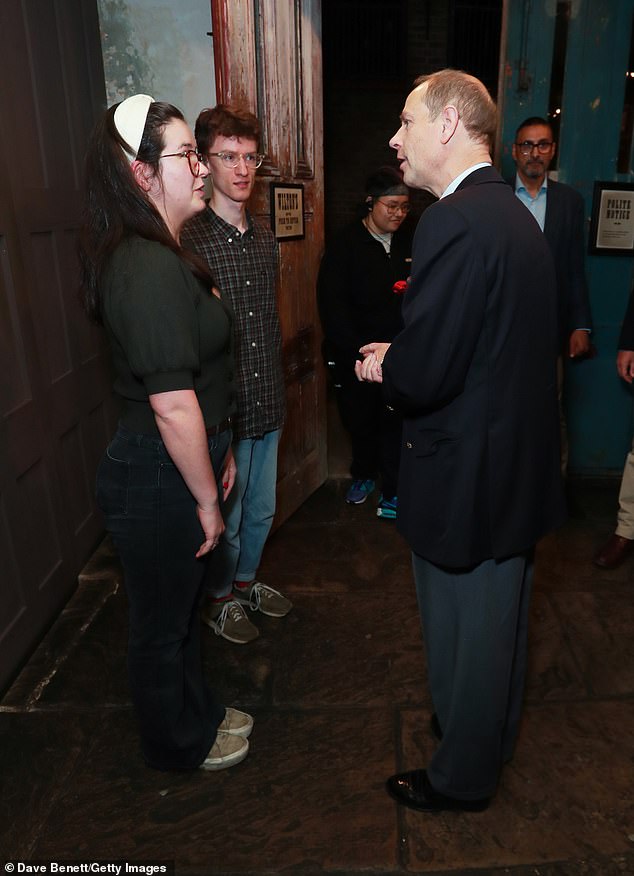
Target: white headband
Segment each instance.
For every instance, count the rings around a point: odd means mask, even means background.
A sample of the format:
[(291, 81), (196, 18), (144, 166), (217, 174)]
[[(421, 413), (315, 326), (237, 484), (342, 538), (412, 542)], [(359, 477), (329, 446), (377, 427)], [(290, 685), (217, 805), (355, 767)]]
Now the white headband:
[(118, 132), (129, 148), (124, 148), (124, 152), (130, 163), (135, 160), (139, 149), (150, 105), (155, 101), (150, 95), (138, 94), (130, 97), (121, 102), (117, 107), (114, 114), (114, 123)]

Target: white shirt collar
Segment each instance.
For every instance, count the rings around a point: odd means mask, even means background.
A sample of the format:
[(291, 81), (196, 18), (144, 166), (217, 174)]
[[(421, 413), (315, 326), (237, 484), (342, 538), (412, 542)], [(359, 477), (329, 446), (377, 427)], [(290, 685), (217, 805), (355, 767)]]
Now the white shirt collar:
[(491, 166), (491, 162), (481, 162), (468, 168), (464, 171), (449, 184), (440, 197), (441, 199), (454, 192), (463, 180), (469, 175), (476, 170), (484, 167)]

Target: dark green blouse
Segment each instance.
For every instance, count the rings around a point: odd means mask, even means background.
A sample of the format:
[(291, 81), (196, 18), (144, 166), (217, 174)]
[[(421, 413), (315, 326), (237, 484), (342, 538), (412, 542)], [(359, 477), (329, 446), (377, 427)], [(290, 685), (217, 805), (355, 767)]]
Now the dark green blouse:
[(100, 286), (103, 320), (111, 345), (115, 374), (114, 391), (123, 401), (121, 422), (132, 431), (156, 435), (158, 431), (148, 398), (149, 394), (194, 388), (207, 426), (217, 425), (235, 411), (234, 372), (232, 349), (232, 316), (230, 308), (207, 289), (176, 254), (161, 244), (134, 236), (122, 242), (113, 254), (104, 272)]

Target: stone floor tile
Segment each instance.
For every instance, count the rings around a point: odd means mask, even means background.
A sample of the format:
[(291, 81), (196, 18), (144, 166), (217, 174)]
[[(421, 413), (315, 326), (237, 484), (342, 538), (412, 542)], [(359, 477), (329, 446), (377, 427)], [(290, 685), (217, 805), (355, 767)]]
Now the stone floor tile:
[(68, 655), (43, 686), (39, 701), (43, 705), (51, 706), (55, 704), (85, 708), (116, 705), (127, 706), (130, 702), (127, 677), (126, 658), (128, 622), (127, 611), (127, 601), (122, 589), (119, 585), (103, 602), (90, 623), (89, 634), (81, 636), (69, 651)]
[(275, 587), (279, 570), (283, 570), (293, 581), (293, 588), (303, 589), (305, 580), (324, 575), (340, 590), (364, 591), (370, 589), (387, 592), (394, 579), (406, 576), (411, 580), (411, 553), (392, 522), (374, 518), (366, 525), (346, 525), (324, 523), (283, 527), (272, 536), (264, 552), (259, 578)]
[[(578, 699), (587, 695), (588, 691), (587, 684), (572, 650), (568, 639), (564, 634), (564, 624), (552, 603), (553, 595), (534, 591), (532, 600), (529, 624), (529, 643), (526, 688), (526, 697), (528, 701), (550, 699)], [(565, 594), (565, 599), (569, 598), (569, 594)]]
[(402, 593), (392, 592), (390, 601), (372, 594), (359, 599), (336, 595), (327, 599), (311, 596), (298, 602), (296, 622), (288, 624), (279, 655), (284, 662), (276, 676), (274, 698), (276, 705), (301, 703), (305, 707), (327, 705), (359, 704), (370, 706), (423, 702), (427, 699), (425, 680), (425, 663), (420, 631), (420, 623), (411, 585), (403, 582)]
[[(399, 807), (404, 867), (410, 872), (424, 872), (435, 869), (459, 872), (469, 869), (503, 867), (530, 863), (538, 873), (543, 864), (631, 854), (634, 819), (634, 703), (628, 702), (600, 702), (589, 711), (585, 703), (549, 704), (526, 708), (515, 758), (504, 769), (499, 789), (489, 809), (482, 813), (444, 813), (433, 816)], [(434, 739), (419, 729), (427, 725), (429, 713), (410, 709), (402, 713), (402, 761), (397, 768), (408, 769), (425, 766), (434, 750)]]
[[(94, 730), (101, 721), (97, 714), (66, 715), (36, 711), (17, 713), (2, 711), (0, 715), (0, 771), (2, 792), (0, 796), (0, 858), (26, 859), (35, 858), (39, 838), (53, 812), (58, 806), (83, 752), (87, 750)], [(63, 853), (70, 855), (75, 848), (66, 843)], [(82, 824), (82, 810), (75, 810), (77, 821)], [(89, 826), (84, 824), (82, 829), (90, 831)]]
[(50, 683), (68, 660), (72, 662), (75, 649), (83, 646), (86, 640), (82, 631), (91, 626), (105, 604), (118, 591), (119, 583), (110, 576), (80, 583), (76, 591), (7, 692), (2, 701), (2, 706), (23, 709), (31, 708), (44, 696)]
[(241, 765), (219, 772), (160, 773), (143, 767), (129, 742), (129, 715), (112, 714), (97, 732), (88, 758), (83, 759), (64, 787), (34, 849), (34, 857), (63, 856), (72, 848), (76, 857), (177, 859), (181, 868), (200, 868), (200, 872), (249, 873), (264, 871), (275, 873), (290, 868), (301, 874), (317, 862), (323, 870), (361, 871), (374, 867), (385, 872), (396, 865), (396, 819), (387, 812), (381, 784), (392, 763), (392, 720), (384, 711), (368, 712), (362, 721), (354, 708), (336, 712), (256, 714), (249, 756)]
[(590, 523), (572, 521), (566, 526), (542, 540), (538, 547), (536, 556), (535, 587), (540, 590), (574, 591), (593, 590), (600, 581), (602, 586), (610, 590), (631, 591), (632, 583), (634, 579), (634, 556), (630, 557), (618, 568), (614, 570), (597, 569), (591, 561), (595, 553), (605, 540), (603, 536), (597, 538), (597, 527)]
[(554, 594), (550, 597), (558, 610), (571, 649), (592, 692), (598, 696), (611, 696), (634, 695), (634, 586), (627, 592), (604, 591), (600, 586), (592, 593)]

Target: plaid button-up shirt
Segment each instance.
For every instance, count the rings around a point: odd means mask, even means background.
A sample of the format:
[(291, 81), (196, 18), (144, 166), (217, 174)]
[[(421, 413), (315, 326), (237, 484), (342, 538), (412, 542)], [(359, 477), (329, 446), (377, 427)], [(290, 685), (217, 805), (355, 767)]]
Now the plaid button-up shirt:
[(235, 315), (235, 354), (237, 370), (237, 385), (238, 411), (233, 423), (234, 437), (238, 439), (255, 438), (282, 426), (285, 412), (284, 384), (281, 357), (281, 332), (276, 303), (275, 282), (277, 263), (277, 245), (271, 231), (254, 221), (247, 210), (248, 229), (243, 234), (208, 207), (187, 223), (181, 234), (181, 244), (195, 251), (208, 263), (220, 293), (228, 298)]

